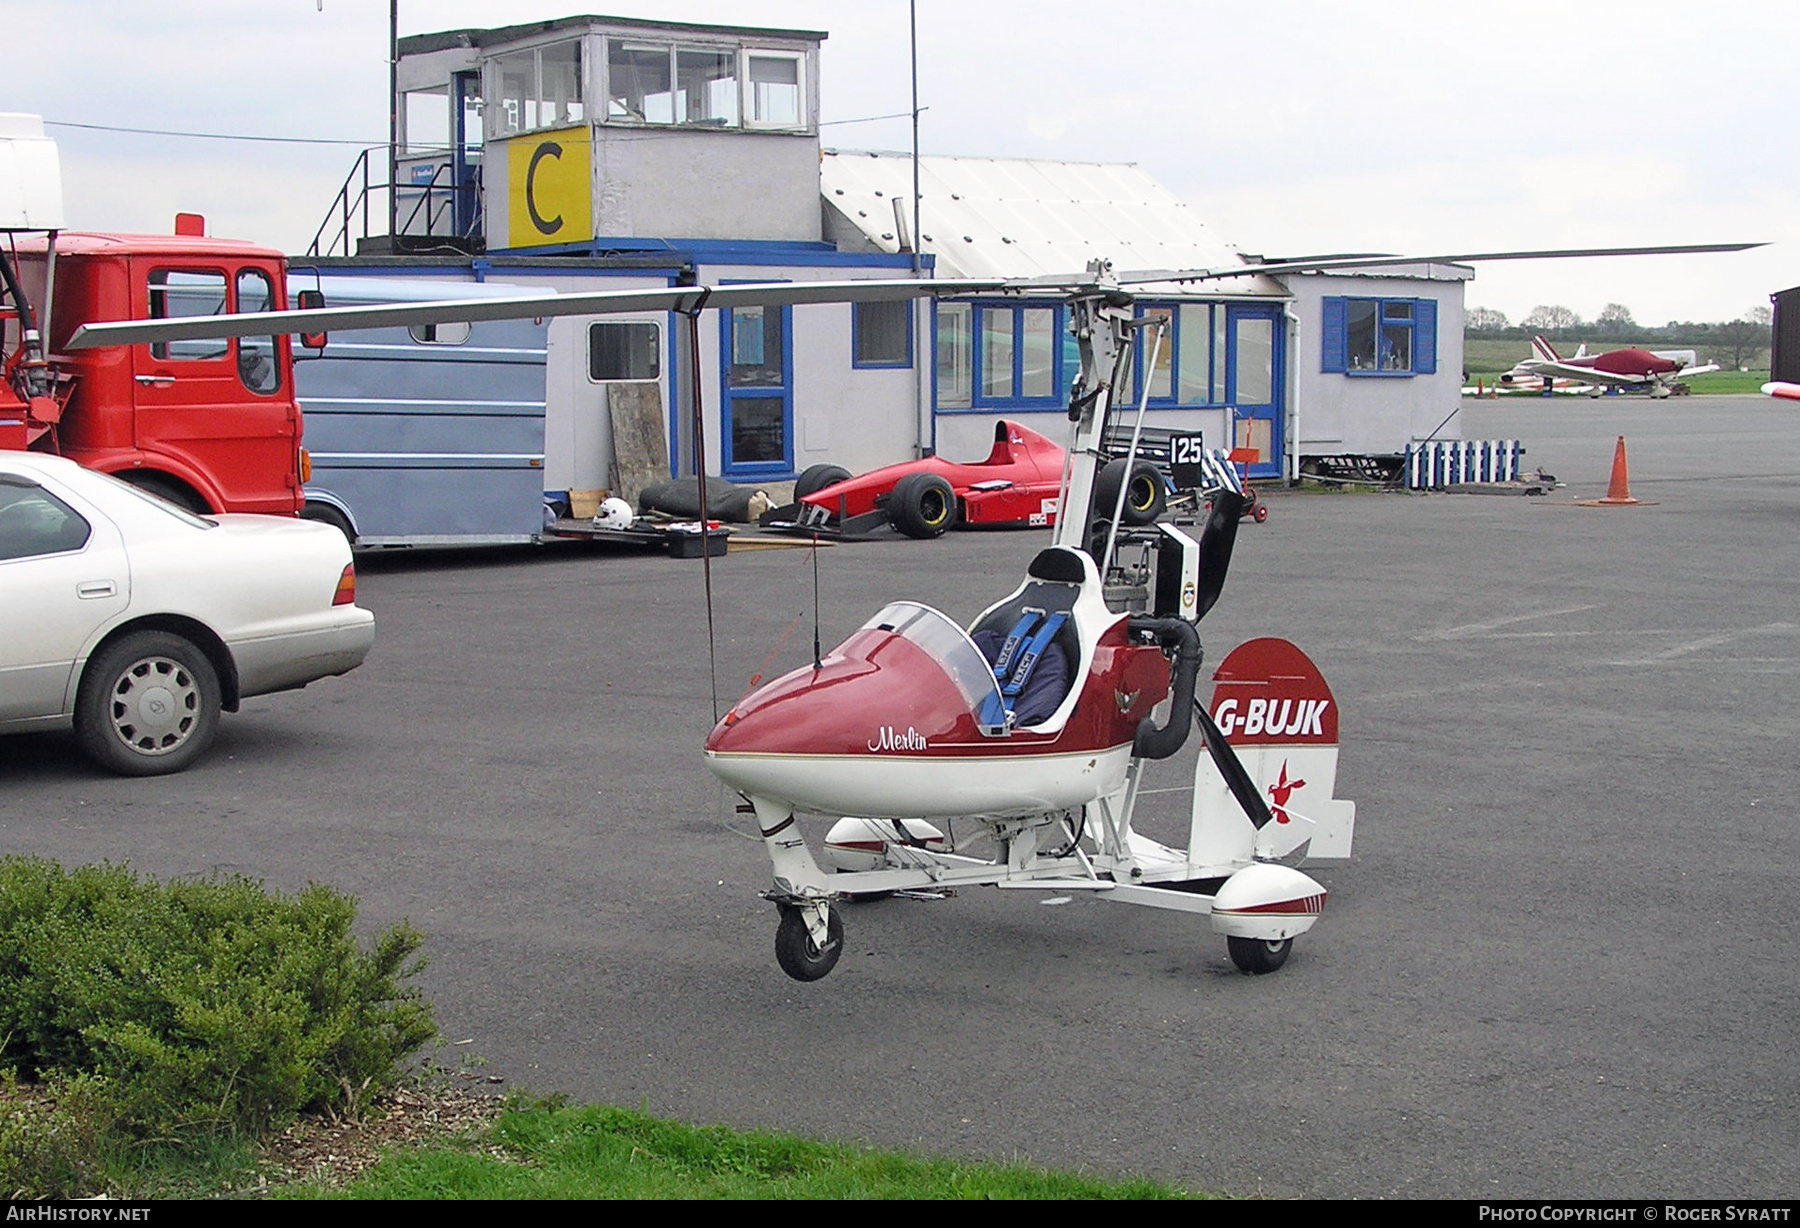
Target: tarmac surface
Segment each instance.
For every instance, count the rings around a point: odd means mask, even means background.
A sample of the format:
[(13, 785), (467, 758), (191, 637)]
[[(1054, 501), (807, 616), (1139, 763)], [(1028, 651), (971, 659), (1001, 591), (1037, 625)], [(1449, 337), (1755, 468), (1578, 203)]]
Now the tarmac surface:
[[(848, 950), (831, 977), (802, 986), (775, 967), (767, 861), (698, 754), (712, 716), (700, 563), (581, 547), (361, 556), (361, 599), (379, 619), (375, 653), (355, 674), (245, 704), (200, 766), (169, 779), (98, 776), (62, 737), (0, 738), (0, 852), (125, 861), (161, 877), (231, 870), (289, 889), (317, 879), (358, 896), (370, 928), (408, 917), (429, 934), (426, 985), (446, 1037), (512, 1087), (637, 1106), (688, 1119), (1165, 1179), (1236, 1194), (1493, 1198), (1792, 1197), (1798, 1187), (1800, 770), (1800, 406), (1756, 397), (1466, 402), (1464, 435), (1525, 439), (1528, 459), (1569, 484), (1546, 498), (1276, 493), (1267, 524), (1244, 526), (1226, 595), (1201, 629), (1210, 662), (1256, 634), (1291, 637), (1317, 660), (1343, 708), (1339, 794), (1359, 803), (1355, 860), (1314, 871), (1332, 893), (1324, 919), (1273, 977), (1239, 976), (1202, 920), (1084, 899), (1044, 908), (1035, 894), (971, 890), (943, 902), (896, 900), (847, 908)], [(838, 547), (818, 556), (822, 637), (829, 648), (888, 599), (922, 598), (965, 620), (1009, 589), (1047, 533), (1032, 529)], [(719, 703), (737, 697), (789, 628), (768, 677), (811, 658), (811, 569), (807, 551), (770, 549), (715, 561)], [(1185, 815), (1189, 752), (1147, 780), (1150, 829)], [(1632, 492), (1655, 506), (1596, 510), (1568, 504), (1604, 493), (1617, 434), (1629, 436)]]

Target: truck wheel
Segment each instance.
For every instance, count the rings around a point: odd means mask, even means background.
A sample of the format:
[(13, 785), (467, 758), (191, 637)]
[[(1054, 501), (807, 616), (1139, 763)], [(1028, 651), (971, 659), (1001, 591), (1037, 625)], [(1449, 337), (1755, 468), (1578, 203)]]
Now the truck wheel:
[(123, 775), (140, 776), (167, 774), (182, 770), (208, 746), (219, 720), (221, 691), (216, 672), (204, 652), (185, 638), (170, 633), (149, 631), (124, 636), (90, 661), (80, 683), (75, 716), (77, 738), (84, 752), (99, 765)]
[(839, 466), (828, 464), (818, 464), (810, 467), (801, 473), (795, 484), (793, 497), (796, 501), (847, 480), (853, 476), (849, 471)]
[(914, 473), (903, 476), (895, 486), (889, 498), (888, 509), (889, 518), (900, 532), (917, 539), (928, 539), (940, 536), (956, 521), (956, 495), (950, 483), (940, 475), (931, 473)]
[[(1132, 463), (1121, 518), (1126, 526), (1139, 526), (1153, 523), (1166, 508), (1166, 491), (1160, 475), (1153, 464), (1141, 460)], [(1110, 517), (1117, 502), (1121, 483), (1125, 481), (1127, 461), (1122, 458), (1110, 462), (1101, 470), (1095, 481), (1094, 511), (1095, 517)]]
[(808, 982), (821, 979), (832, 970), (841, 954), (843, 945), (843, 925), (837, 908), (828, 906), (827, 941), (822, 947), (815, 944), (805, 921), (803, 910), (793, 905), (781, 905), (775, 946), (778, 965), (793, 979)]
[(210, 514), (211, 510), (203, 499), (190, 487), (180, 480), (159, 472), (138, 470), (123, 472), (116, 475), (127, 483), (193, 514), (200, 515)]
[(1284, 964), (1291, 951), (1292, 939), (1272, 941), (1232, 936), (1227, 936), (1228, 950), (1232, 961), (1239, 970), (1247, 974), (1260, 975), (1274, 972)]
[(330, 526), (339, 530), (350, 545), (354, 546), (356, 542), (356, 533), (348, 517), (336, 507), (322, 502), (307, 502), (300, 514), (302, 518)]

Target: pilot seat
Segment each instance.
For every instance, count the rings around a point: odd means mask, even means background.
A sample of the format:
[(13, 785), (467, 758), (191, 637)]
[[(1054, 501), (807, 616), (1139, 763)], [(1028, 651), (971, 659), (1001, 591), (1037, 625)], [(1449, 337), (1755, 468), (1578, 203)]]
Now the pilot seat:
[(981, 616), (969, 636), (993, 669), (1005, 711), (982, 713), (983, 726), (1001, 726), (1009, 712), (1013, 728), (1027, 728), (1043, 724), (1058, 710), (1074, 685), (1083, 656), (1075, 617), (1075, 605), (1089, 579), (1089, 567), (1084, 565), (1084, 556), (1069, 547), (1059, 546), (1042, 550), (1027, 568), (1027, 580), (1019, 591)]

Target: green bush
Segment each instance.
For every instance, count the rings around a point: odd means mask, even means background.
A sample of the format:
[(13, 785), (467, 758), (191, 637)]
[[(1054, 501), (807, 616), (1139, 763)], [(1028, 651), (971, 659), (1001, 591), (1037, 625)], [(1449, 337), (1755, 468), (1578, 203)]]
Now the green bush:
[(378, 936), (365, 952), (351, 935), (355, 901), (316, 884), (290, 897), (270, 893), (257, 881), (234, 876), (160, 883), (113, 865), (65, 870), (50, 860), (0, 858), (0, 1063), (27, 1077), (93, 1075), (104, 1081), (122, 1127), (141, 1138), (178, 1138), (195, 1131), (260, 1132), (300, 1111), (342, 1112), (399, 1077), (401, 1064), (436, 1033), (429, 1007), (407, 983), (420, 969), (421, 934), (405, 923)]

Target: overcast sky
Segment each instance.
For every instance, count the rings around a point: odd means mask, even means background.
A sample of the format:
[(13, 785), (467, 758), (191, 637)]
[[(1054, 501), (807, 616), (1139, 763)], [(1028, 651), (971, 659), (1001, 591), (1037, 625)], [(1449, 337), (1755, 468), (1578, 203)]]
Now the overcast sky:
[[(1766, 240), (1774, 246), (1738, 255), (1481, 266), (1466, 301), (1520, 318), (1538, 303), (1564, 304), (1590, 319), (1616, 300), (1643, 322), (1732, 319), (1800, 280), (1800, 157), (1796, 157), (1794, 54), (1800, 43), (1800, 5), (1730, 0), (1701, 5), (1642, 0), (1327, 3), (1323, 0), (1095, 5), (1054, 0), (918, 0), (923, 152), (1138, 163), (1244, 251), (1272, 254), (1452, 250)], [(68, 123), (339, 140), (345, 145), (293, 145), (118, 134), (56, 125), (72, 228), (167, 231), (177, 209), (205, 213), (212, 232), (303, 251), (363, 144), (386, 141), (387, 4), (379, 0), (0, 0), (10, 45), (0, 107)], [(828, 147), (905, 149), (908, 122), (834, 123), (905, 111), (909, 104), (906, 0), (606, 0), (598, 10), (622, 16), (824, 30), (822, 139)], [(580, 0), (401, 0), (401, 34), (510, 24), (583, 12)]]

